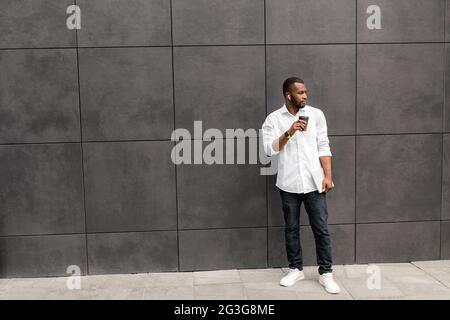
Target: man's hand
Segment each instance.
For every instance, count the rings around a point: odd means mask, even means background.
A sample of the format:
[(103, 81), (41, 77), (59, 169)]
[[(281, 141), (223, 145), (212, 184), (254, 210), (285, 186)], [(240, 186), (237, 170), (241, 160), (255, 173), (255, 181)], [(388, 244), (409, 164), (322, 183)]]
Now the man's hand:
[[(294, 135), (296, 131), (304, 131), (306, 128), (306, 122), (303, 120), (296, 120), (291, 126), (288, 130), (287, 130), (290, 136)], [(284, 133), (279, 137), (279, 138), (273, 141), (272, 146), (275, 151), (281, 151), (287, 142), (288, 140)]]
[(302, 120), (298, 120), (294, 122), (293, 123), (289, 129), (288, 131), (290, 135), (295, 135), (293, 134), (297, 131), (305, 131), (306, 127), (307, 126), (306, 121)]
[(322, 186), (322, 190), (325, 190), (325, 192), (328, 192), (333, 189), (332, 184), (332, 179), (330, 178), (326, 177), (323, 179)]

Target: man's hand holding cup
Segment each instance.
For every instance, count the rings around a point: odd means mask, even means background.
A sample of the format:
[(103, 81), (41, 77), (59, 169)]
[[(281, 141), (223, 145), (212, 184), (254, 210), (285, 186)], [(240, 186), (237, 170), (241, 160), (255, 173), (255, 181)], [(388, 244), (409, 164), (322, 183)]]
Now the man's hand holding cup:
[(288, 131), (291, 136), (297, 131), (306, 131), (307, 126), (308, 122), (308, 117), (304, 116), (300, 116), (298, 120), (293, 123)]

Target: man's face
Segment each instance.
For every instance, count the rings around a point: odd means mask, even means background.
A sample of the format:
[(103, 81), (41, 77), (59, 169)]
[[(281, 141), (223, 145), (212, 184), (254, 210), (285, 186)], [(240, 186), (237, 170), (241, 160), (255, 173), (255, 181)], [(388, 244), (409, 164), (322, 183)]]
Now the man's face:
[(290, 87), (289, 93), (291, 96), (291, 101), (295, 106), (299, 108), (303, 108), (306, 104), (307, 98), (307, 89), (305, 85), (306, 84), (298, 83), (293, 83)]

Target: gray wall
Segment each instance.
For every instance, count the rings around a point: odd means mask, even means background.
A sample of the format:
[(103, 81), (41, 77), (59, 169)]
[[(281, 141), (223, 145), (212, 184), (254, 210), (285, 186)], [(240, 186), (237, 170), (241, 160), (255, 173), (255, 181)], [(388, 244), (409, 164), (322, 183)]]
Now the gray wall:
[[(297, 75), (306, 80), (310, 94), (309, 104), (326, 112), (331, 144), (336, 188), (327, 196), (335, 264), (443, 259), (450, 257), (450, 0), (171, 0), (75, 0), (82, 10), (81, 30), (71, 31), (66, 28), (66, 9), (74, 0), (0, 0), (0, 276), (29, 276), (66, 275), (67, 265), (80, 265), (83, 274), (277, 267), (286, 265), (280, 197), (274, 186), (275, 176), (260, 176), (260, 165), (173, 165), (170, 155), (175, 142), (170, 139), (173, 128), (192, 128), (194, 120), (203, 120), (203, 128), (260, 128), (265, 116), (282, 104), (281, 85), (286, 76)], [(315, 265), (313, 238), (302, 206), (302, 238), (306, 265)], [(373, 3), (381, 7), (382, 30), (368, 30), (366, 8)]]

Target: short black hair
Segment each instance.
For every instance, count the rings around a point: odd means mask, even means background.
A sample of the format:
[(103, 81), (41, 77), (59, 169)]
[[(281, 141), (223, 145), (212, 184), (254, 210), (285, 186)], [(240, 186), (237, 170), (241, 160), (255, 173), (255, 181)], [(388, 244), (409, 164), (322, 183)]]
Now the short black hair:
[(284, 96), (285, 92), (289, 91), (289, 87), (294, 83), (300, 83), (304, 84), (304, 80), (300, 79), (302, 78), (294, 77), (288, 77), (283, 83), (283, 94)]

